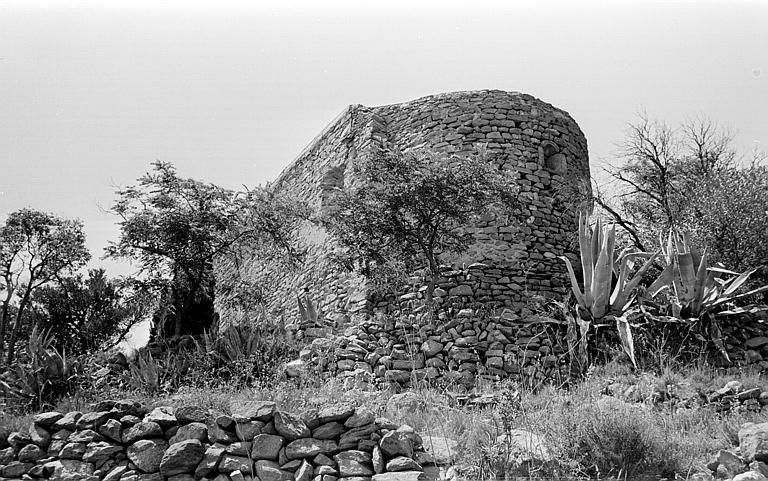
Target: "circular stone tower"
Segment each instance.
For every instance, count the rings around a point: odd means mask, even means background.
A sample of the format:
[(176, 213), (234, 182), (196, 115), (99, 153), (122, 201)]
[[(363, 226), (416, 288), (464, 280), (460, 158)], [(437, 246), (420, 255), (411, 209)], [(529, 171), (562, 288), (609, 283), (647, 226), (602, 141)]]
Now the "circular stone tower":
[[(428, 149), (461, 155), (471, 155), (483, 152), (502, 169), (516, 172), (522, 201), (522, 223), (502, 225), (490, 217), (478, 225), (467, 226), (476, 241), (462, 257), (440, 259), (447, 266), (436, 294), (445, 302), (463, 302), (508, 308), (512, 315), (522, 313), (531, 296), (559, 297), (566, 293), (568, 284), (563, 263), (556, 256), (567, 255), (575, 260), (578, 200), (590, 192), (590, 175), (586, 140), (578, 125), (568, 113), (527, 94), (494, 90), (482, 90), (439, 94), (403, 103), (377, 107), (352, 105), (335, 118), (282, 173), (274, 184), (274, 188), (298, 196), (318, 211), (329, 205), (331, 191), (352, 181), (349, 166), (382, 148), (396, 148), (402, 151)], [(234, 273), (231, 266), (221, 266), (221, 273), (253, 279), (272, 288), (265, 298), (270, 309), (292, 315), (296, 310), (296, 294), (306, 292), (331, 316), (390, 309), (402, 301), (418, 297), (421, 286), (415, 283), (405, 292), (399, 292), (383, 299), (372, 299), (366, 289), (365, 279), (332, 273), (325, 259), (333, 244), (321, 228), (308, 224), (300, 233), (310, 246), (307, 262), (298, 272), (275, 271), (261, 261), (243, 265)], [(240, 314), (220, 308), (223, 317), (237, 318)]]

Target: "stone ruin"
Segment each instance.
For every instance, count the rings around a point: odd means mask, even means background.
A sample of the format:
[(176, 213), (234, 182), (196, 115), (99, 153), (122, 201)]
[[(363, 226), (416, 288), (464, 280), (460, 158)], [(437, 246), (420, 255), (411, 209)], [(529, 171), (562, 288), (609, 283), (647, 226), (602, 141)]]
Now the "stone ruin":
[[(469, 228), (476, 242), (460, 257), (440, 259), (445, 265), (444, 276), (438, 281), (437, 300), (445, 305), (478, 306), (503, 310), (508, 321), (527, 316), (526, 308), (532, 296), (560, 297), (567, 293), (568, 284), (563, 263), (556, 256), (566, 255), (576, 260), (576, 210), (573, 199), (590, 193), (590, 175), (586, 140), (578, 125), (567, 113), (527, 94), (494, 90), (482, 90), (439, 94), (404, 103), (377, 107), (351, 105), (332, 121), (281, 174), (273, 185), (274, 189), (307, 201), (317, 213), (328, 207), (333, 189), (352, 183), (351, 166), (387, 147), (405, 151), (425, 149), (461, 156), (477, 155), (481, 152), (501, 169), (515, 172), (525, 206), (520, 213), (525, 222), (504, 226), (491, 217)], [(373, 296), (364, 277), (336, 273), (327, 261), (334, 244), (321, 227), (307, 223), (300, 231), (308, 246), (308, 261), (296, 272), (273, 268), (261, 258), (236, 266), (229, 264), (217, 267), (222, 276), (237, 276), (271, 288), (263, 297), (268, 310), (289, 320), (297, 317), (297, 295), (304, 295), (318, 304), (325, 316), (339, 326), (347, 325), (350, 319), (364, 319), (377, 312), (390, 313), (399, 309), (403, 303), (420, 297), (425, 284), (417, 279), (403, 291), (384, 296)], [(249, 314), (231, 306), (225, 293), (217, 293), (217, 310), (225, 322), (246, 322)]]

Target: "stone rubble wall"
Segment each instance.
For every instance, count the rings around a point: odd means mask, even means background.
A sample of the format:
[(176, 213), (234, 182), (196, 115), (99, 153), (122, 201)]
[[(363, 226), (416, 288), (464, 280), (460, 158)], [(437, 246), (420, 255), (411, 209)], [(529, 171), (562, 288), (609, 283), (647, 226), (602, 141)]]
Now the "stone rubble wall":
[[(461, 156), (483, 154), (500, 169), (510, 172), (510, 181), (518, 184), (525, 205), (519, 213), (526, 222), (504, 225), (490, 217), (475, 225), (465, 227), (474, 234), (475, 242), (463, 256), (440, 260), (458, 271), (472, 265), (481, 267), (483, 277), (476, 286), (473, 280), (449, 276), (460, 288), (458, 293), (476, 303), (519, 311), (525, 307), (527, 295), (560, 297), (567, 293), (567, 280), (563, 263), (556, 256), (566, 255), (575, 260), (576, 217), (570, 195), (576, 192), (589, 193), (589, 167), (586, 141), (579, 127), (567, 113), (529, 95), (495, 90), (484, 90), (433, 95), (409, 102), (379, 107), (350, 106), (323, 131), (275, 181), (273, 188), (307, 201), (317, 213), (327, 207), (333, 189), (354, 184), (351, 166), (387, 147), (401, 150), (430, 149)], [(333, 244), (323, 229), (308, 223), (299, 232), (308, 247), (308, 262), (297, 270), (275, 269), (263, 260), (252, 260), (241, 265), (221, 264), (216, 269), (219, 276), (239, 276), (269, 287), (265, 302), (270, 311), (291, 321), (297, 317), (297, 295), (306, 295), (318, 303), (328, 318), (336, 325), (345, 326), (349, 318), (362, 319), (378, 311), (390, 312), (399, 309), (401, 291), (378, 299), (373, 297), (365, 279), (352, 275), (339, 274), (332, 269), (327, 255), (333, 251)], [(242, 322), (249, 314), (225, 308), (228, 300), (217, 295), (217, 309), (224, 322)], [(412, 287), (418, 293), (424, 285)]]
[(325, 337), (326, 332), (314, 332), (311, 328), (304, 332), (307, 339), (318, 335), (300, 354), (300, 358), (288, 365), (286, 371), (289, 376), (299, 377), (316, 369), (328, 375), (347, 379), (348, 386), (362, 388), (378, 385), (393, 385), (411, 387), (418, 383), (425, 382), (436, 385), (459, 386), (470, 389), (482, 381), (494, 382), (503, 379), (526, 380), (530, 382), (562, 381), (568, 378), (568, 350), (565, 338), (565, 326), (549, 318), (533, 316), (524, 321), (508, 319), (506, 312), (499, 316), (489, 317), (477, 314), (471, 309), (463, 309), (451, 320), (444, 317), (436, 322), (421, 314), (400, 317), (394, 321), (381, 316), (347, 328), (341, 336)]
[(0, 439), (0, 450), (0, 480), (41, 479), (83, 481), (191, 481), (195, 480), (234, 481), (252, 480), (271, 481), (377, 481), (425, 479), (425, 468), (436, 465), (436, 458), (424, 450), (422, 438), (407, 425), (398, 426), (366, 409), (340, 404), (296, 415), (278, 410), (272, 401), (250, 401), (233, 406), (231, 415), (190, 406), (177, 408), (161, 407), (149, 411), (133, 401), (104, 401), (97, 404), (94, 412), (44, 413), (35, 415), (27, 432), (13, 432), (5, 439)]
[[(289, 377), (299, 377), (319, 373), (326, 376), (343, 378), (348, 387), (371, 388), (378, 386), (413, 387), (416, 383), (472, 388), (479, 383), (510, 379), (527, 383), (555, 382), (560, 383), (569, 379), (570, 355), (566, 338), (567, 326), (550, 317), (531, 314), (521, 319), (508, 310), (497, 314), (464, 308), (457, 311), (455, 316), (447, 316), (443, 311), (437, 320), (430, 320), (425, 314), (417, 313), (397, 317), (379, 316), (347, 328), (342, 335), (334, 336), (324, 329), (309, 328), (300, 333), (309, 344), (301, 351), (299, 359), (288, 364), (286, 372)], [(688, 337), (691, 351), (709, 357), (709, 361), (722, 368), (768, 370), (768, 316), (758, 315), (743, 317), (737, 325), (730, 323), (723, 328), (723, 341), (731, 361), (726, 361), (710, 343), (698, 345)], [(595, 362), (608, 362), (621, 344), (616, 329), (609, 326), (589, 336), (589, 345)], [(668, 339), (670, 350), (681, 347), (680, 340)], [(728, 409), (732, 406), (727, 396), (723, 401)], [(635, 331), (636, 343), (642, 333)]]

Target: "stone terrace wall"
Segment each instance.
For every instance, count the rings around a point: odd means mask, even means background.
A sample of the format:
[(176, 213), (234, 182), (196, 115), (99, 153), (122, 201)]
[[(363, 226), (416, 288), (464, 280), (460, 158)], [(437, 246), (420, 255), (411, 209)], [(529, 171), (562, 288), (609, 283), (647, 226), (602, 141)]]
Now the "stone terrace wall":
[(149, 412), (137, 403), (129, 401), (105, 401), (95, 405), (95, 411), (86, 414), (49, 412), (36, 415), (27, 432), (14, 432), (6, 439), (0, 439), (0, 456), (0, 480), (41, 479), (81, 481), (192, 481), (196, 480), (235, 481), (255, 480), (268, 481), (335, 481), (340, 478), (349, 481), (385, 481), (425, 479), (424, 467), (436, 464), (435, 458), (423, 450), (421, 437), (406, 425), (399, 427), (365, 409), (341, 404), (297, 415), (277, 410), (273, 402), (253, 401), (233, 407), (232, 416), (191, 406), (175, 409), (160, 407)]
[[(307, 201), (319, 212), (327, 205), (329, 194), (334, 188), (353, 183), (349, 168), (356, 160), (374, 155), (381, 148), (407, 150), (428, 148), (460, 155), (471, 155), (483, 152), (500, 169), (515, 172), (525, 206), (520, 213), (525, 220), (524, 224), (500, 225), (494, 218), (486, 218), (480, 225), (468, 226), (475, 236), (475, 243), (464, 256), (442, 260), (457, 270), (470, 264), (482, 268), (484, 279), (477, 285), (460, 281), (463, 286), (456, 292), (473, 302), (522, 310), (528, 295), (560, 296), (566, 293), (565, 269), (557, 255), (574, 255), (572, 238), (576, 230), (575, 214), (568, 196), (575, 191), (588, 192), (589, 170), (586, 141), (579, 127), (567, 113), (529, 95), (512, 92), (485, 90), (435, 95), (400, 104), (377, 107), (351, 106), (329, 125), (281, 175), (274, 184), (275, 189), (293, 194)], [(296, 295), (306, 290), (311, 298), (319, 301), (325, 312), (339, 319), (362, 312), (369, 314), (376, 310), (390, 311), (398, 308), (397, 294), (385, 299), (371, 299), (362, 278), (331, 275), (326, 258), (333, 246), (321, 229), (307, 225), (301, 234), (310, 246), (310, 258), (300, 272), (272, 271), (261, 263), (244, 266), (239, 275), (262, 280), (274, 289), (266, 301), (270, 310), (296, 316)], [(231, 265), (219, 269), (220, 275), (233, 275)], [(222, 312), (222, 318), (237, 320), (237, 313)]]

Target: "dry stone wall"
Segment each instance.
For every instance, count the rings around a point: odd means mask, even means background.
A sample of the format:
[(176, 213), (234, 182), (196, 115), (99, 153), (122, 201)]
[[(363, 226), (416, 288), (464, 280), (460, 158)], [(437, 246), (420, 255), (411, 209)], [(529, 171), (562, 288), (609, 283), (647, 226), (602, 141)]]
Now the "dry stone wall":
[(442, 461), (424, 450), (422, 438), (408, 425), (397, 426), (366, 409), (340, 404), (298, 415), (278, 410), (274, 402), (252, 401), (233, 406), (231, 415), (190, 406), (177, 408), (161, 407), (149, 411), (133, 401), (104, 401), (97, 404), (93, 412), (45, 413), (35, 415), (27, 432), (14, 432), (0, 442), (0, 480), (40, 479), (82, 481), (192, 481), (196, 480), (231, 481), (259, 480), (264, 481), (359, 481), (426, 480), (425, 468)]
[[(529, 95), (495, 90), (436, 94), (409, 102), (379, 107), (349, 106), (283, 172), (272, 187), (307, 201), (318, 213), (327, 208), (333, 189), (354, 183), (350, 166), (386, 147), (402, 150), (429, 149), (467, 156), (482, 153), (501, 170), (507, 170), (520, 188), (525, 205), (520, 213), (525, 222), (504, 226), (490, 216), (478, 225), (467, 226), (474, 234), (475, 242), (464, 256), (441, 260), (457, 272), (470, 265), (481, 271), (478, 277), (446, 274), (446, 294), (484, 305), (506, 307), (516, 312), (523, 309), (529, 295), (560, 296), (566, 293), (567, 281), (559, 254), (574, 257), (573, 238), (576, 227), (575, 213), (570, 200), (575, 192), (588, 193), (589, 170), (586, 139), (578, 126), (567, 113)], [(402, 301), (420, 296), (423, 285), (412, 285), (409, 292), (398, 292), (382, 298), (373, 298), (364, 278), (333, 273), (327, 257), (334, 245), (322, 229), (308, 223), (300, 232), (310, 252), (306, 264), (297, 270), (273, 269), (263, 260), (217, 266), (220, 276), (239, 276), (270, 287), (264, 298), (269, 309), (290, 319), (297, 315), (296, 295), (305, 295), (318, 302), (328, 317), (339, 326), (357, 315), (362, 318), (376, 311), (392, 312), (399, 309)], [(217, 296), (218, 308), (224, 322), (240, 322), (249, 314), (225, 306), (229, 303), (225, 296)]]
[[(324, 332), (303, 331), (308, 343), (298, 359), (288, 364), (286, 372), (290, 377), (325, 375), (341, 378), (348, 388), (411, 387), (420, 383), (468, 390), (484, 382), (494, 382), (507, 379), (534, 385), (544, 382), (561, 383), (569, 379), (571, 367), (566, 325), (549, 316), (531, 314), (519, 320), (506, 311), (496, 315), (464, 307), (448, 317), (444, 311), (436, 321), (422, 313), (394, 317), (378, 316), (349, 327), (339, 336)], [(644, 324), (640, 319), (633, 320), (636, 350), (660, 349), (659, 340), (666, 340), (668, 352), (679, 351), (680, 360), (700, 361), (703, 357), (719, 368), (768, 370), (768, 313), (758, 313), (741, 317), (738, 322), (724, 322), (723, 344), (730, 357), (726, 360), (711, 343), (692, 340), (687, 326), (678, 332), (662, 332), (663, 323)], [(596, 364), (613, 360), (621, 344), (615, 328), (608, 326), (589, 333), (588, 342), (591, 358)], [(734, 398), (725, 396), (722, 401), (727, 410), (737, 404)]]

